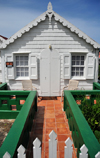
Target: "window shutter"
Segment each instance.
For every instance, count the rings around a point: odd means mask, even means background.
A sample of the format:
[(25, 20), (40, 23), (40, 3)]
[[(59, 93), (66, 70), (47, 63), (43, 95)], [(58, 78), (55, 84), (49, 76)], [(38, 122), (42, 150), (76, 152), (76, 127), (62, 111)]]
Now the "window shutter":
[(71, 58), (70, 53), (66, 53), (68, 54), (63, 55), (63, 75), (64, 79), (70, 79), (71, 75)]
[[(7, 67), (7, 78), (10, 79), (14, 79), (14, 64), (13, 67)], [(7, 53), (6, 58), (6, 62), (13, 62), (14, 63), (13, 59), (13, 55), (11, 54), (8, 55)]]
[(94, 79), (94, 62), (95, 58), (94, 55), (89, 53), (87, 56), (87, 79)]
[(38, 79), (38, 66), (37, 59), (36, 55), (32, 54), (30, 54), (30, 79)]

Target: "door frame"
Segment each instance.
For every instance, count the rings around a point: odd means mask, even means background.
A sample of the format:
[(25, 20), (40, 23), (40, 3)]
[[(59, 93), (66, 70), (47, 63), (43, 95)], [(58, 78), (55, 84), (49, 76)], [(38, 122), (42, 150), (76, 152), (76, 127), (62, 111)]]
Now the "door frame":
[[(40, 58), (40, 96), (60, 96), (60, 56), (58, 50), (54, 49), (45, 49), (41, 51)], [(59, 62), (58, 63), (59, 66), (58, 71), (59, 71), (57, 75), (58, 77), (57, 76), (58, 83), (58, 87), (59, 91), (58, 89), (58, 94), (52, 95), (50, 94), (53, 94), (53, 90), (51, 93), (51, 85), (52, 87), (51, 83), (52, 85), (51, 80), (51, 66), (52, 60), (51, 62), (52, 58), (51, 60), (51, 54), (54, 50), (58, 55)], [(48, 64), (47, 67), (49, 71), (48, 73), (49, 73), (48, 77), (50, 77), (48, 80), (48, 85), (49, 83), (48, 88), (49, 86), (48, 95), (43, 95), (42, 92), (43, 91), (42, 86), (43, 82), (42, 84), (43, 80), (42, 82), (43, 75), (42, 70), (42, 64), (43, 64), (41, 60), (43, 59), (41, 58), (46, 59), (44, 58), (43, 57), (43, 53), (46, 54), (44, 53), (48, 53), (48, 57), (49, 59), (48, 60), (49, 64), (48, 62), (49, 66)], [(56, 55), (55, 55), (56, 57), (58, 56)]]

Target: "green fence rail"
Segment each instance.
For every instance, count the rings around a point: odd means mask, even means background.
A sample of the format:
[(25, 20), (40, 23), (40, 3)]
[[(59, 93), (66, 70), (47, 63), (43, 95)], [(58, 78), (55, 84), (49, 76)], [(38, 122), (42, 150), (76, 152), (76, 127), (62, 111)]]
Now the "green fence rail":
[[(75, 91), (76, 90), (72, 91), (66, 91), (65, 89), (64, 94), (64, 109), (66, 113), (66, 117), (67, 116), (70, 129), (72, 132), (72, 136), (74, 143), (75, 147), (78, 149), (77, 152), (77, 158), (78, 156), (80, 151), (79, 151), (81, 146), (84, 144), (87, 146), (89, 155), (90, 158), (94, 158), (97, 152), (100, 151), (100, 145), (96, 138), (87, 122), (80, 109), (75, 100), (77, 99), (77, 95), (79, 100), (79, 95), (84, 95), (84, 96), (88, 94), (91, 95), (92, 100), (97, 93), (99, 93), (100, 95), (100, 91), (99, 90), (91, 91), (77, 91), (79, 90)], [(81, 96), (80, 99), (81, 101)]]
[(16, 118), (20, 111), (19, 110), (15, 111), (9, 110), (0, 110), (0, 119), (16, 119)]
[[(2, 97), (4, 95), (7, 97), (13, 95), (15, 95), (18, 100), (23, 98), (27, 97), (25, 102), (20, 111), (8, 134), (0, 149), (0, 157), (2, 158), (6, 151), (7, 152), (11, 155), (11, 158), (14, 157), (16, 157), (17, 153), (17, 149), (21, 143), (24, 147), (27, 147), (27, 145), (29, 137), (29, 132), (31, 129), (35, 113), (37, 110), (37, 95), (36, 91), (18, 91), (9, 91), (9, 94), (8, 91), (2, 91), (1, 93), (0, 91), (0, 96), (2, 93)], [(6, 96), (5, 94), (6, 92)]]
[(93, 90), (100, 90), (100, 84), (95, 82), (93, 82)]
[(3, 83), (1, 84), (0, 85), (0, 90), (7, 90), (7, 83)]
[[(5, 91), (4, 90), (0, 91), (0, 119), (16, 119), (16, 118), (19, 113), (19, 112), (21, 109), (23, 105), (22, 103), (21, 105), (21, 101), (26, 100), (27, 97), (30, 91), (29, 92), (27, 91), (7, 91), (9, 90)], [(17, 107), (16, 108), (16, 111), (11, 111), (13, 110), (13, 106)]]

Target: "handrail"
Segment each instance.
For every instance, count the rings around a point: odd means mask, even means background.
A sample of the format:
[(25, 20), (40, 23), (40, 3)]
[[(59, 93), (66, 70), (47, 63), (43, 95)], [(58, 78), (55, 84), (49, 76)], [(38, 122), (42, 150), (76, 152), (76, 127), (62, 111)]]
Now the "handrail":
[[(16, 110), (20, 110), (22, 107), (21, 102), (20, 104), (20, 100), (26, 100), (27, 97), (30, 92), (31, 91), (13, 91), (5, 90), (1, 90), (0, 93), (0, 111), (3, 110), (12, 110), (12, 105), (15, 105), (16, 106)], [(4, 119), (6, 119), (5, 117)], [(6, 111), (5, 112), (6, 114)], [(10, 117), (9, 118), (10, 120)]]
[(0, 119), (16, 119), (16, 118), (20, 111), (18, 110), (14, 111), (10, 110), (0, 110)]
[(93, 90), (100, 90), (100, 84), (95, 82), (93, 82)]
[[(72, 136), (74, 143), (75, 147), (78, 149), (77, 151), (77, 155), (78, 157), (79, 150), (81, 146), (83, 144), (87, 145), (88, 151), (90, 158), (94, 158), (95, 154), (100, 150), (100, 145), (87, 122), (81, 111), (76, 102), (73, 96), (73, 95), (77, 95), (81, 94), (80, 95), (88, 93), (86, 94), (94, 94), (94, 91), (69, 91), (65, 90), (64, 93), (64, 109), (66, 113), (66, 115), (68, 119), (70, 129), (72, 132)], [(100, 95), (100, 91), (98, 91), (99, 93)], [(96, 90), (95, 93), (96, 95)], [(81, 92), (83, 93), (80, 93)]]
[(7, 83), (3, 83), (1, 84), (0, 85), (0, 90), (7, 90)]
[[(4, 157), (3, 156), (7, 150), (11, 156), (12, 157), (14, 157), (15, 154), (17, 154), (17, 149), (20, 144), (24, 144), (22, 145), (27, 146), (27, 144), (29, 137), (29, 132), (31, 128), (32, 125), (35, 112), (36, 110), (37, 112), (37, 102), (36, 91), (27, 92), (28, 91), (24, 92), (19, 92), (19, 96), (20, 95), (24, 93), (29, 94), (24, 104), (15, 121), (13, 124), (12, 128), (10, 130), (8, 135), (7, 136), (0, 149), (0, 157)], [(16, 93), (12, 93), (15, 94), (18, 94), (18, 92), (14, 92)], [(13, 92), (9, 92), (11, 93)]]

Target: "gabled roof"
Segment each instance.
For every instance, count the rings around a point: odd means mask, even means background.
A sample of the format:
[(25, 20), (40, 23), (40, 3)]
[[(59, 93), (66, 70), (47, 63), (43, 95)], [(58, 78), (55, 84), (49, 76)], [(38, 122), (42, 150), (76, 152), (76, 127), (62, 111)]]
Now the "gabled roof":
[(64, 26), (70, 29), (70, 31), (76, 33), (79, 37), (84, 39), (87, 43), (91, 44), (94, 48), (100, 48), (100, 44), (99, 44), (92, 39), (76, 27), (65, 19), (52, 10), (52, 8), (53, 10), (52, 5), (50, 1), (47, 8), (47, 11), (42, 14), (37, 18), (24, 27), (12, 36), (6, 41), (2, 44), (0, 48), (4, 49), (5, 48), (11, 43), (13, 43), (16, 39), (21, 37), (24, 33), (29, 31), (29, 30), (35, 26), (37, 26), (41, 21), (45, 21), (45, 20), (47, 17), (48, 16), (50, 21), (52, 20), (52, 16), (54, 16), (54, 18), (57, 22), (58, 21)]
[(5, 37), (0, 35), (0, 41), (3, 42), (9, 38), (7, 38)]

